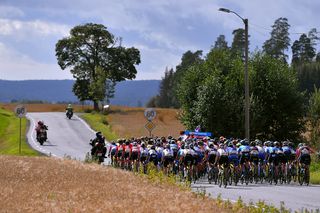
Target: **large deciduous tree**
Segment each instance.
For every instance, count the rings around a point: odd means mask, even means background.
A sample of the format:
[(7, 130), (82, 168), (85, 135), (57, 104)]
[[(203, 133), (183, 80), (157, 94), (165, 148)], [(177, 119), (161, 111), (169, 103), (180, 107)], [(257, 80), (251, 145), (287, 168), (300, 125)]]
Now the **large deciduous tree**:
[(271, 36), (268, 40), (264, 42), (263, 49), (265, 53), (273, 57), (274, 58), (286, 61), (286, 60), (288, 56), (285, 52), (289, 48), (290, 44), (289, 30), (290, 26), (288, 22), (288, 19), (282, 17), (277, 19), (272, 27)]
[(140, 54), (139, 50), (133, 47), (129, 48), (122, 47), (115, 36), (109, 32), (105, 26), (100, 24), (87, 23), (83, 25), (78, 25), (71, 29), (69, 36), (58, 41), (56, 45), (56, 55), (59, 65), (63, 70), (69, 68), (76, 81), (73, 87), (73, 91), (80, 101), (89, 100), (93, 101), (95, 110), (99, 109), (98, 105), (99, 101), (102, 101), (108, 93), (105, 91), (108, 87), (108, 81), (116, 82), (135, 78), (137, 72), (135, 65), (140, 64)]

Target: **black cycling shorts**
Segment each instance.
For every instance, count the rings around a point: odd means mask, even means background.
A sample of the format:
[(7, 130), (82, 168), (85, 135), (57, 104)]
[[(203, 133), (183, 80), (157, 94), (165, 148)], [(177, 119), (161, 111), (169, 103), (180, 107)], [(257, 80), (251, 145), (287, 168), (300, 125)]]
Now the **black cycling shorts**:
[(131, 161), (136, 160), (138, 159), (138, 152), (132, 152), (131, 155), (131, 159), (129, 160), (133, 160)]
[(222, 156), (220, 156), (219, 163), (219, 165), (228, 164), (229, 163), (229, 159), (228, 156), (224, 155)]
[(186, 156), (184, 158), (184, 166), (190, 165), (190, 167), (193, 163), (193, 156), (190, 154), (186, 154)]
[(311, 161), (311, 158), (309, 154), (302, 154), (300, 157), (300, 163), (302, 163), (306, 165), (310, 165)]
[(210, 164), (214, 164), (215, 163), (216, 155), (212, 154), (210, 155), (208, 155), (208, 161)]
[(163, 163), (164, 167), (166, 167), (171, 163), (173, 163), (173, 157), (171, 156), (164, 156), (164, 159)]

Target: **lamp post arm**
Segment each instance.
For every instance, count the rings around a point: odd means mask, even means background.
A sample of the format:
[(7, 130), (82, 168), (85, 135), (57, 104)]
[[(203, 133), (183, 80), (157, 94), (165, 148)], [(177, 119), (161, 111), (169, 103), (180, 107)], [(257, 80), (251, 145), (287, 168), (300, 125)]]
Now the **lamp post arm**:
[(245, 20), (247, 19), (242, 18), (239, 14), (235, 12), (230, 10), (230, 12), (236, 15), (237, 16), (245, 23)]

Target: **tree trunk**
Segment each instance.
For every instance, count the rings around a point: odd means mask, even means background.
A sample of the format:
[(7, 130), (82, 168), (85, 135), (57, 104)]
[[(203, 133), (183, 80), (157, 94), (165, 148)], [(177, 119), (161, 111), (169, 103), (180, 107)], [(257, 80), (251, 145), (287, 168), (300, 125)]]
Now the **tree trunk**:
[(94, 105), (94, 111), (97, 111), (98, 113), (99, 109), (98, 101), (93, 100), (95, 101), (93, 101)]

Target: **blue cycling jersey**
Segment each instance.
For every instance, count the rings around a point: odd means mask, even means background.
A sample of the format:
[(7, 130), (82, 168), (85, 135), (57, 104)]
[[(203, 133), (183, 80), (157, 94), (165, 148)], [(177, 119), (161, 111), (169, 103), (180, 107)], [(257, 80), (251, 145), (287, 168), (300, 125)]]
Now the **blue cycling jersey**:
[(237, 159), (238, 157), (238, 152), (236, 148), (232, 147), (227, 147), (227, 152), (230, 160), (231, 159)]
[(290, 156), (292, 152), (293, 154), (294, 152), (294, 150), (288, 146), (283, 146), (282, 149), (284, 153), (286, 156)]
[(257, 146), (259, 154), (258, 155), (259, 158), (261, 159), (265, 159), (266, 153), (265, 154), (265, 149), (263, 147)]
[(178, 150), (178, 148), (177, 144), (170, 144), (170, 149), (173, 150)]
[(250, 146), (246, 145), (241, 145), (238, 149), (238, 153), (240, 154), (245, 153), (249, 153), (250, 151)]

